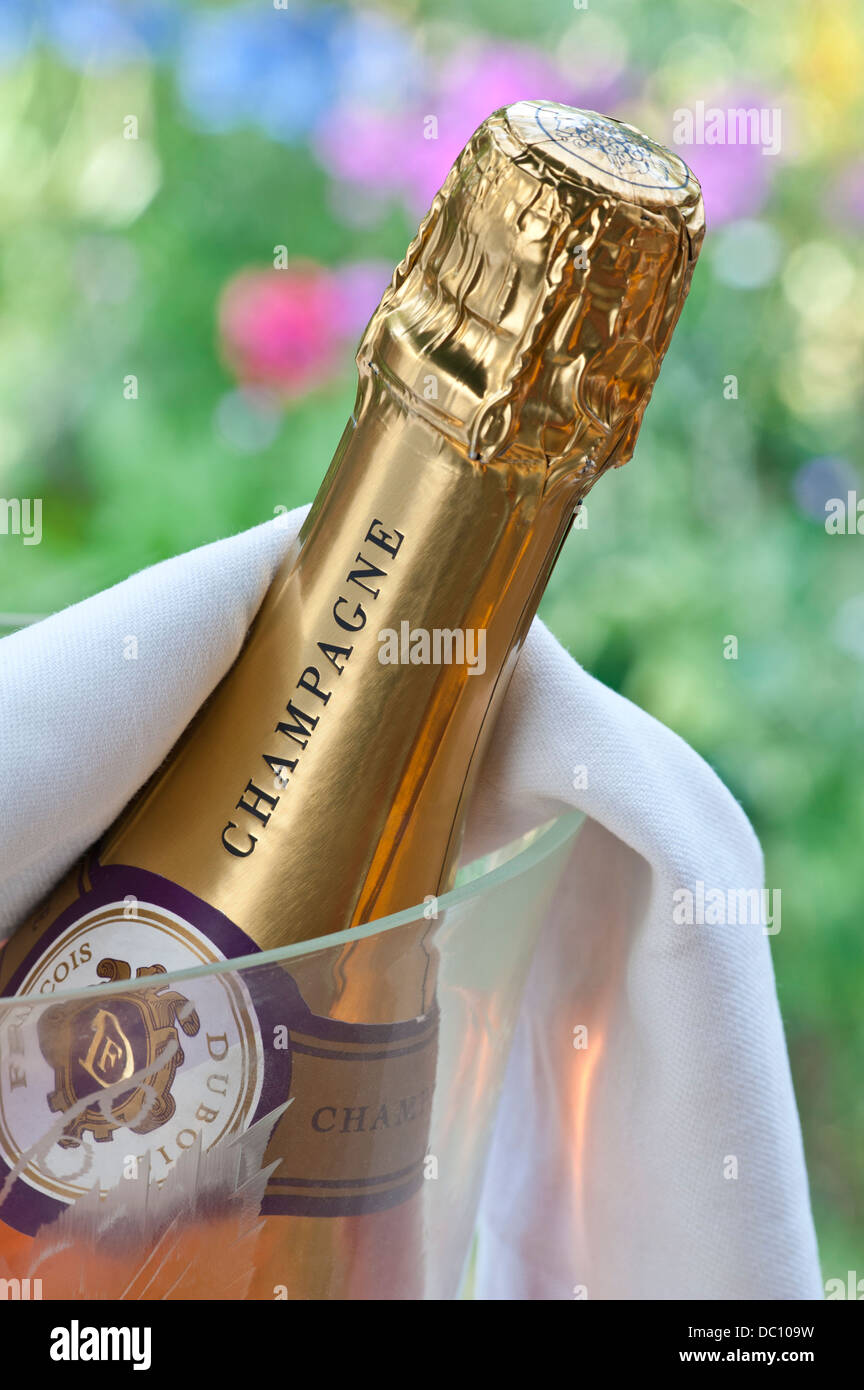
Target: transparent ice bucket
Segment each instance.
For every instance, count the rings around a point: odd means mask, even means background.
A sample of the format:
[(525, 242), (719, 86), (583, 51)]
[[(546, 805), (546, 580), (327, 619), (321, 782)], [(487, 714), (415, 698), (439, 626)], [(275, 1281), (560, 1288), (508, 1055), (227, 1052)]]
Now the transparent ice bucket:
[[(541, 926), (583, 820), (572, 812), (463, 869), (451, 893), (368, 925), (240, 960), (51, 994), (0, 999), (0, 1275), (9, 1297), (55, 1299), (451, 1299), (470, 1296), (470, 1266), (477, 1209), (496, 1106), (525, 981)], [(350, 947), (385, 948), (390, 971), (400, 971), (400, 952), (415, 952), (419, 930), (436, 956), (435, 1003), (427, 1016), (352, 1033), (337, 1018), (315, 1017), (314, 1026), (285, 1003), (298, 986), (334, 972)], [(215, 1001), (236, 1020), (237, 1034), (207, 1032)], [(274, 1137), (280, 1125), (292, 1157), (274, 1157)], [(123, 1069), (109, 1084), (99, 1062)]]

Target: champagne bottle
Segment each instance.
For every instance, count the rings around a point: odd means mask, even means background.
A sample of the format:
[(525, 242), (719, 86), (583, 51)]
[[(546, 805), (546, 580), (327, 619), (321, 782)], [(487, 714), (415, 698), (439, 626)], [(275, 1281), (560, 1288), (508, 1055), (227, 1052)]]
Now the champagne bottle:
[[(704, 230), (699, 186), (681, 159), (616, 120), (547, 103), (524, 102), (495, 113), (475, 133), (440, 190), (361, 340), (357, 403), (316, 500), (258, 613), (238, 659), (145, 788), (9, 942), (0, 961), (1, 993), (40, 998), (93, 984), (102, 988), (44, 1012), (26, 1086), (5, 1098), (0, 1140), (7, 1190), (0, 1209), (5, 1228), (29, 1238), (97, 1181), (108, 1194), (119, 1184), (122, 1155), (146, 1156), (152, 1181), (162, 1182), (193, 1139), (208, 1149), (272, 1110), (279, 1064), (268, 1036), (283, 1024), (291, 1037), (291, 1108), (274, 1126), (265, 1161), (275, 1165), (262, 1205), (270, 1239), (294, 1250), (293, 1296), (367, 1296), (369, 1288), (409, 1290), (435, 1063), (435, 921), (419, 921), (412, 935), (370, 937), (331, 953), (327, 966), (280, 968), (271, 1000), (240, 999), (226, 974), (185, 994), (159, 986), (162, 973), (324, 936), (421, 902), (451, 886), (469, 793), (524, 637), (575, 511), (602, 472), (629, 459), (654, 382), (686, 295)], [(176, 1040), (170, 1064), (148, 1071), (149, 1088), (117, 1090), (122, 1079), (142, 1073), (141, 1048), (159, 1029)], [(38, 1116), (71, 1118), (49, 1154), (21, 1168), (27, 1134)], [(210, 1058), (225, 1094), (186, 1095), (182, 1075)], [(82, 1147), (94, 1164), (80, 1179)]]

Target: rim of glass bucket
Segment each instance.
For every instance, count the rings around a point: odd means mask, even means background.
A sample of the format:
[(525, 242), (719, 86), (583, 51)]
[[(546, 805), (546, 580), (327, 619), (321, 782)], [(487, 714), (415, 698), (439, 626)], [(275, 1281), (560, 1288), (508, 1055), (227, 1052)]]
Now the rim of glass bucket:
[[(577, 832), (586, 817), (582, 811), (569, 811), (527, 832), (499, 849), (488, 852), (459, 870), (455, 887), (437, 899), (438, 914), (460, 906), (531, 869), (552, 854)], [(206, 976), (282, 963), (338, 945), (353, 943), (415, 921), (424, 914), (425, 902), (361, 925), (266, 951), (211, 962), (168, 972), (158, 977), (160, 989), (175, 982), (192, 980)], [(0, 996), (0, 1005), (24, 1002), (51, 1004), (92, 996), (93, 984), (73, 990), (59, 990), (46, 997), (22, 994)], [(112, 983), (109, 989), (112, 996), (141, 988), (140, 978)], [(476, 867), (490, 858), (494, 865), (481, 873)]]

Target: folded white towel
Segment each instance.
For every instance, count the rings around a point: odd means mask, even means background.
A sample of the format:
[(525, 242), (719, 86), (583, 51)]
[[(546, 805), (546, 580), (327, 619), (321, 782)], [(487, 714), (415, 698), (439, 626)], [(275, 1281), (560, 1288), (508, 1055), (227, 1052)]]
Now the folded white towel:
[[(471, 808), (464, 852), (472, 857), (573, 806), (589, 814), (538, 945), (507, 1074), (483, 1195), (476, 1294), (481, 1298), (537, 1299), (612, 1298), (798, 1299), (822, 1296), (799, 1126), (773, 977), (767, 924), (678, 924), (686, 893), (731, 895), (762, 888), (761, 851), (744, 814), (707, 765), (674, 734), (582, 671), (539, 621), (535, 621), (516, 670)], [(4, 935), (114, 818), (168, 752), (184, 727), (234, 659), (273, 574), (305, 514), (304, 510), (168, 561), (0, 642), (0, 936)], [(123, 659), (129, 637), (137, 639), (137, 660)]]

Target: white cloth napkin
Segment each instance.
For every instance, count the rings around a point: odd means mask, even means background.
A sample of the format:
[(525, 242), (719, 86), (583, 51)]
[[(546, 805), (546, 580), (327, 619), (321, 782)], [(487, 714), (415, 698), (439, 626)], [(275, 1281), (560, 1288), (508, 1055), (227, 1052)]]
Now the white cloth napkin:
[[(706, 764), (674, 734), (582, 671), (539, 621), (535, 621), (516, 670), (472, 806), (464, 853), (473, 857), (575, 805), (589, 814), (537, 948), (503, 1093), (483, 1194), (475, 1294), (480, 1298), (531, 1299), (615, 1298), (796, 1299), (822, 1296), (799, 1125), (775, 989), (768, 936), (761, 925), (677, 925), (673, 916), (678, 890), (735, 892), (762, 888), (761, 850), (740, 808)], [(306, 513), (302, 510), (156, 566), (0, 642), (0, 938), (110, 823), (162, 759), (233, 660), (276, 567)], [(130, 639), (137, 641), (137, 658), (126, 659)]]

